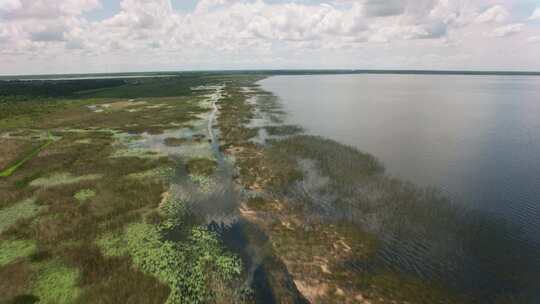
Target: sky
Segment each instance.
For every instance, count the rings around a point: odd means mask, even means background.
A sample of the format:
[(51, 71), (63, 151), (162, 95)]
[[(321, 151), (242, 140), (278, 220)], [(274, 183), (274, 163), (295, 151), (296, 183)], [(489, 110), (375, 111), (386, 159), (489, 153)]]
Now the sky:
[(540, 71), (540, 0), (272, 0), (0, 0), (0, 74), (39, 74), (242, 69), (400, 69), (461, 70), (509, 70)]

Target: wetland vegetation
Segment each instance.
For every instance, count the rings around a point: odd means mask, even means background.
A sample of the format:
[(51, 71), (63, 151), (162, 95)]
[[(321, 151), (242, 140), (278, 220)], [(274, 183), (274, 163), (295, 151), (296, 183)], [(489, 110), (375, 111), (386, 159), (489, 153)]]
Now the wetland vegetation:
[[(265, 75), (249, 74), (199, 74), (138, 79), (0, 82), (0, 303), (354, 303), (526, 303), (535, 292), (534, 250), (516, 253), (511, 240), (501, 238), (500, 230), (516, 229), (500, 220), (484, 217), (450, 203), (437, 189), (424, 189), (385, 175), (383, 164), (373, 156), (328, 139), (304, 134), (301, 127), (284, 123), (284, 112), (277, 98), (256, 84)], [(477, 281), (489, 272), (490, 281)], [(410, 248), (418, 248), (412, 256)]]

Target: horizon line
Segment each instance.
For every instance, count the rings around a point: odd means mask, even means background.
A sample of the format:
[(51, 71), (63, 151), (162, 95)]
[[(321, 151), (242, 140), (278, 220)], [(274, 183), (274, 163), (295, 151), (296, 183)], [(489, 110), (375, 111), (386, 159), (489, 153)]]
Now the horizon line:
[(171, 74), (170, 76), (177, 76), (177, 74), (200, 73), (213, 73), (217, 74), (232, 73), (269, 74), (267, 73), (280, 74), (284, 73), (297, 74), (388, 74), (446, 74), (450, 75), (454, 74), (459, 75), (507, 75), (540, 76), (540, 71), (506, 70), (480, 70), (442, 69), (202, 69), (200, 70), (167, 70), (119, 72), (61, 73), (56, 73), (48, 74), (44, 73), (32, 74), (0, 74), (0, 79), (5, 78), (40, 77), (69, 76), (94, 75), (115, 75), (122, 76), (133, 75), (154, 74), (158, 75)]

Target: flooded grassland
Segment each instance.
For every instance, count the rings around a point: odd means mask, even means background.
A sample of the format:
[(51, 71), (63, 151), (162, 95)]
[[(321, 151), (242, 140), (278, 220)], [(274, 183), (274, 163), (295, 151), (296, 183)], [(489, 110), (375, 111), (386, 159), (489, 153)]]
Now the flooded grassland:
[(244, 288), (241, 259), (223, 246), (217, 234), (210, 229), (205, 219), (192, 216), (189, 205), (198, 199), (214, 195), (213, 191), (221, 183), (214, 178), (217, 163), (207, 126), (218, 87), (206, 86), (181, 96), (137, 98), (89, 98), (49, 102), (29, 113), (20, 101), (1, 104), (11, 112), (0, 120), (1, 132), (0, 225), (0, 303), (9, 303), (240, 303), (251, 297), (250, 286)]
[(511, 226), (456, 207), (436, 190), (420, 188), (386, 176), (382, 165), (375, 157), (324, 138), (305, 135), (300, 127), (283, 123), (286, 114), (276, 97), (259, 87), (260, 76), (224, 75), (179, 79), (157, 79), (83, 91), (62, 99), (29, 97), (0, 103), (0, 163), (0, 303), (397, 303), (529, 303), (537, 289), (534, 268), (530, 268), (535, 252), (514, 252), (512, 241), (500, 238), (500, 229), (513, 230)]

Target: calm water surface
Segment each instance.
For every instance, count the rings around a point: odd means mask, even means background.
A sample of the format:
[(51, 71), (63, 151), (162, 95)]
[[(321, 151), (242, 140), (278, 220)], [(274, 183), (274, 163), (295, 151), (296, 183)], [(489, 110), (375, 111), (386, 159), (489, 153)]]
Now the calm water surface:
[(523, 227), (529, 237), (540, 240), (540, 77), (412, 75), (325, 75), (321, 76), (281, 76), (271, 77), (260, 82), (263, 88), (277, 95), (289, 113), (289, 122), (301, 125), (310, 133), (327, 137), (356, 147), (377, 156), (384, 164), (388, 174), (425, 186), (435, 186), (444, 191), (455, 201), (490, 214), (496, 214)]

